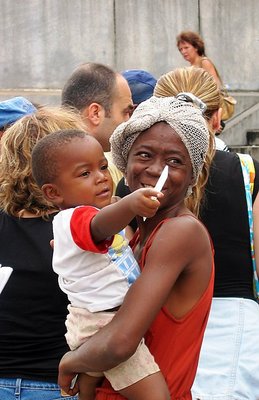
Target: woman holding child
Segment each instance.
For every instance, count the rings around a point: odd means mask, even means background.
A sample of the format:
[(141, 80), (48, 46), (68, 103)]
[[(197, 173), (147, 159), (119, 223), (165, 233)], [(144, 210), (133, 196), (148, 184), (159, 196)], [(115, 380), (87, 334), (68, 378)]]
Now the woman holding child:
[[(131, 192), (143, 187), (154, 187), (166, 164), (170, 170), (162, 191), (164, 197), (159, 200), (161, 204), (155, 216), (145, 220), (138, 216), (139, 231), (134, 239), (133, 246), (135, 256), (139, 262), (142, 272), (139, 278), (130, 288), (122, 305), (111, 322), (75, 351), (67, 353), (61, 360), (59, 382), (68, 393), (74, 393), (69, 389), (71, 381), (75, 374), (87, 371), (101, 371), (118, 365), (133, 354), (142, 336), (146, 337), (146, 343), (158, 364), (166, 380), (172, 399), (191, 400), (191, 388), (195, 375), (203, 336), (209, 314), (214, 282), (213, 252), (209, 236), (205, 228), (185, 204), (187, 196), (193, 196), (193, 211), (196, 206), (195, 202), (197, 190), (193, 190), (198, 183), (202, 188), (207, 178), (204, 163), (209, 146), (209, 133), (202, 112), (202, 104), (196, 97), (190, 103), (174, 98), (161, 99), (153, 97), (138, 106), (130, 120), (120, 125), (112, 135), (111, 142), (114, 161), (119, 169), (125, 173)], [(121, 399), (120, 395), (112, 390), (106, 380), (102, 387), (98, 389), (97, 399)]]

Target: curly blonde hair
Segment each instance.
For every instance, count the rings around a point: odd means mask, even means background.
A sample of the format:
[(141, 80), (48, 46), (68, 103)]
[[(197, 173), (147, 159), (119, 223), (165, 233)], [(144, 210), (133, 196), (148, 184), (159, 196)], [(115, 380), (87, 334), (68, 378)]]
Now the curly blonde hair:
[[(206, 121), (209, 122), (213, 115), (213, 113), (219, 109), (221, 105), (221, 97), (220, 92), (214, 79), (208, 72), (201, 68), (195, 67), (191, 67), (179, 68), (171, 71), (161, 76), (158, 80), (154, 90), (154, 96), (161, 97), (175, 96), (182, 92), (188, 92), (193, 94), (206, 104), (207, 108), (204, 114)], [(214, 133), (208, 123), (208, 127), (210, 135), (209, 149), (206, 155), (203, 169), (196, 184), (193, 188), (193, 192), (190, 196), (186, 198), (186, 204), (191, 211), (197, 216), (199, 216), (200, 207), (204, 199), (204, 191), (206, 183), (208, 179), (210, 166), (215, 153), (215, 138)]]
[(58, 107), (41, 107), (32, 115), (23, 117), (6, 130), (1, 140), (0, 171), (0, 208), (9, 215), (18, 216), (21, 211), (27, 211), (35, 215), (46, 218), (49, 213), (56, 210), (54, 206), (45, 200), (41, 191), (33, 179), (31, 165), (31, 157), (32, 149), (39, 140), (50, 133), (63, 129), (76, 129), (85, 130), (85, 126), (82, 121), (80, 115), (73, 110), (69, 110)]

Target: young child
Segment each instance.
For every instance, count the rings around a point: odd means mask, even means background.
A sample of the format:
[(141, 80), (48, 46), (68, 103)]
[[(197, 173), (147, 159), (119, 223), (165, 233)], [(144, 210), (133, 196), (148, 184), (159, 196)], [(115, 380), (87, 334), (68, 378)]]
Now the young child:
[[(32, 153), (32, 166), (34, 178), (48, 200), (62, 209), (53, 220), (54, 240), (53, 269), (58, 274), (60, 287), (66, 293), (71, 304), (66, 322), (67, 331), (66, 338), (71, 349), (75, 349), (111, 320), (121, 304), (129, 287), (140, 274), (139, 267), (124, 235), (121, 231), (135, 216), (152, 217), (160, 205), (159, 200), (163, 195), (152, 187), (140, 189), (111, 205), (112, 189), (112, 181), (102, 147), (95, 138), (82, 131), (74, 130), (64, 130), (48, 135), (37, 143)], [(142, 341), (134, 355), (118, 366), (103, 373), (115, 389), (128, 399), (140, 400), (147, 398), (147, 392), (155, 393), (149, 396), (149, 400), (170, 399), (167, 387), (158, 366)], [(80, 399), (93, 399), (95, 395), (95, 386), (103, 374), (87, 372), (80, 380)], [(82, 379), (87, 381), (82, 384)]]

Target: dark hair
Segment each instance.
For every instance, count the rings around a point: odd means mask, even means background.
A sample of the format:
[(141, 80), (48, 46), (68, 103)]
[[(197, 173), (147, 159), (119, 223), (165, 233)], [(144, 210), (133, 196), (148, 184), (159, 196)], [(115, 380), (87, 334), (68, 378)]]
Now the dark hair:
[(111, 106), (113, 102), (114, 93), (116, 88), (116, 72), (107, 66), (96, 63), (86, 63), (79, 66), (72, 74), (66, 83), (62, 91), (62, 105), (71, 107), (81, 111), (88, 107), (91, 103), (95, 102), (102, 105), (107, 115), (110, 113)]
[(58, 152), (64, 148), (69, 143), (76, 138), (83, 138), (86, 136), (90, 136), (84, 131), (79, 130), (75, 129), (68, 129), (66, 130), (61, 130), (51, 133), (39, 140), (33, 149), (32, 154), (32, 173), (35, 180), (37, 184), (40, 188), (46, 183), (51, 183), (55, 180), (58, 175), (60, 170)]
[(199, 34), (195, 32), (189, 31), (183, 31), (176, 37), (177, 45), (178, 49), (181, 42), (186, 42), (190, 44), (195, 48), (197, 49), (199, 57), (200, 56), (205, 56), (205, 47), (204, 42)]

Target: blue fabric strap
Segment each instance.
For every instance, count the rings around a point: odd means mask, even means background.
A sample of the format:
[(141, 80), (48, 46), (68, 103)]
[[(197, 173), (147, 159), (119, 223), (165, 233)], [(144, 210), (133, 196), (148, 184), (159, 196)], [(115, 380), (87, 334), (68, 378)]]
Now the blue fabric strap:
[(250, 231), (250, 239), (251, 253), (253, 269), (254, 290), (255, 298), (259, 301), (259, 284), (256, 266), (254, 247), (254, 241), (253, 220), (252, 197), (253, 190), (254, 184), (255, 170), (253, 161), (252, 157), (248, 154), (241, 154), (237, 153), (240, 159), (244, 181), (246, 197), (248, 214), (249, 225)]

